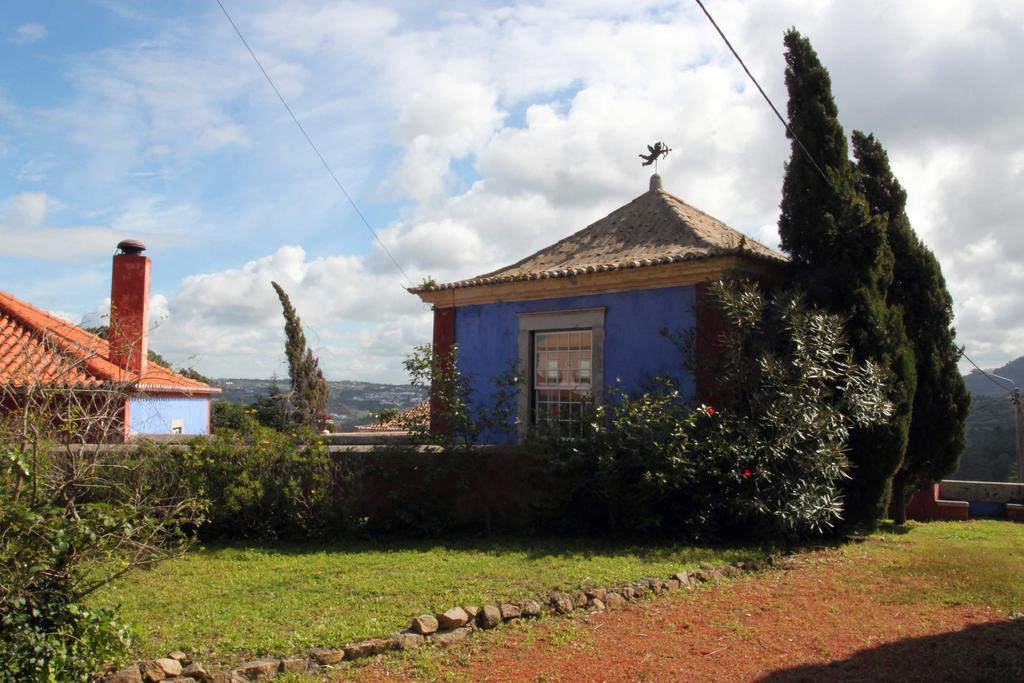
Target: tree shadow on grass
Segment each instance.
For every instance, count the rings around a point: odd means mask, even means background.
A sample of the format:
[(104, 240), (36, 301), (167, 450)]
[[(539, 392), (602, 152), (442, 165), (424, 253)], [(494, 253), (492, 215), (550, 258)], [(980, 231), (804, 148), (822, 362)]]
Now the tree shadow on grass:
[(1018, 620), (969, 626), (961, 631), (904, 640), (863, 650), (844, 660), (824, 664), (799, 666), (774, 672), (760, 679), (764, 683), (790, 683), (798, 681), (930, 681), (1024, 681), (1024, 620)]

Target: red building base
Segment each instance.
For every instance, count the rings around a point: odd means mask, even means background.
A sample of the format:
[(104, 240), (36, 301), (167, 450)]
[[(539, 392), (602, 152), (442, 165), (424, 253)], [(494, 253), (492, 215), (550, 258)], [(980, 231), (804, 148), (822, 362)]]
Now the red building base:
[(915, 494), (907, 507), (907, 518), (919, 521), (946, 520), (967, 520), (969, 513), (969, 501), (944, 500), (939, 498), (940, 492), (939, 484), (934, 484), (930, 487), (919, 491)]

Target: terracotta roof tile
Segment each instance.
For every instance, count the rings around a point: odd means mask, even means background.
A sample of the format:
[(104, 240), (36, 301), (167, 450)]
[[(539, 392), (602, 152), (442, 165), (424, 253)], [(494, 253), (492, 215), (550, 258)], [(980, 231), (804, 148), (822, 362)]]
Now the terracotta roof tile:
[(60, 382), (69, 386), (96, 387), (111, 383), (130, 383), (140, 390), (151, 392), (219, 393), (220, 389), (183, 376), (155, 363), (148, 363), (146, 371), (142, 375), (123, 369), (109, 361), (109, 347), (107, 341), (0, 290), (0, 383), (18, 385)]
[(507, 282), (565, 277), (589, 273), (655, 266), (689, 260), (739, 254), (763, 260), (782, 262), (788, 260), (786, 256), (730, 227), (717, 219), (687, 204), (661, 187), (659, 177), (652, 178), (652, 189), (582, 230), (511, 265), (476, 277), (450, 283), (411, 288), (412, 292), (480, 286)]
[(417, 425), (426, 428), (429, 423), (430, 411), (430, 400), (428, 399), (389, 420), (376, 423), (372, 425), (357, 426), (356, 430), (362, 432), (384, 432), (407, 431), (411, 425)]

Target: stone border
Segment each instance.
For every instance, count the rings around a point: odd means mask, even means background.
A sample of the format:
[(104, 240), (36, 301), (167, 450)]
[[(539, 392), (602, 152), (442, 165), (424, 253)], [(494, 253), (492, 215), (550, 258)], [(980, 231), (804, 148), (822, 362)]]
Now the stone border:
[(106, 683), (244, 683), (274, 679), (278, 673), (326, 673), (340, 664), (394, 650), (412, 650), (429, 643), (446, 645), (466, 639), (474, 629), (487, 630), (518, 619), (539, 618), (542, 614), (567, 615), (577, 610), (596, 612), (619, 608), (630, 602), (681, 589), (692, 590), (699, 585), (774, 567), (791, 568), (791, 557), (770, 556), (765, 559), (678, 572), (666, 579), (648, 578), (602, 588), (552, 593), (546, 606), (533, 599), (496, 605), (454, 607), (438, 615), (421, 615), (413, 618), (408, 628), (389, 637), (371, 639), (337, 648), (315, 647), (305, 655), (282, 658), (265, 658), (248, 661), (230, 670), (208, 670), (199, 662), (191, 660), (184, 652), (176, 651), (163, 658), (141, 661), (101, 678)]

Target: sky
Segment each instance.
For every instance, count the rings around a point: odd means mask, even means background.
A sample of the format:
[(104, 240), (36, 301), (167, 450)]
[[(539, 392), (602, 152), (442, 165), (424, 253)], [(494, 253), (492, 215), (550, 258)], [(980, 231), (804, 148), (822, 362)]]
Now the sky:
[[(352, 199), (402, 268), (398, 271), (314, 154), (213, 0), (171, 2), (13, 0), (0, 4), (0, 289), (75, 322), (102, 324), (109, 308), (110, 260), (120, 239), (140, 239), (153, 261), (151, 346), (178, 367), (191, 366), (212, 377), (285, 377), (283, 320), (271, 279), (288, 290), (329, 379), (404, 382), (402, 360), (415, 345), (430, 342), (432, 313), (404, 288), (430, 278), (439, 282), (467, 278), (511, 263), (588, 225), (648, 189), (650, 171), (636, 158), (648, 143), (663, 139), (674, 151), (659, 165), (665, 189), (738, 229), (775, 246), (783, 172), (790, 150), (783, 129), (694, 2), (579, 0), (534, 3), (223, 0), (224, 5)], [(789, 0), (706, 0), (706, 5), (778, 107), (785, 112), (783, 33), (792, 26), (808, 36), (831, 75), (842, 124), (878, 136), (909, 195), (908, 213), (918, 234), (938, 256), (954, 299), (959, 342), (977, 363), (991, 368), (1024, 354), (1024, 191), (1024, 2)]]

